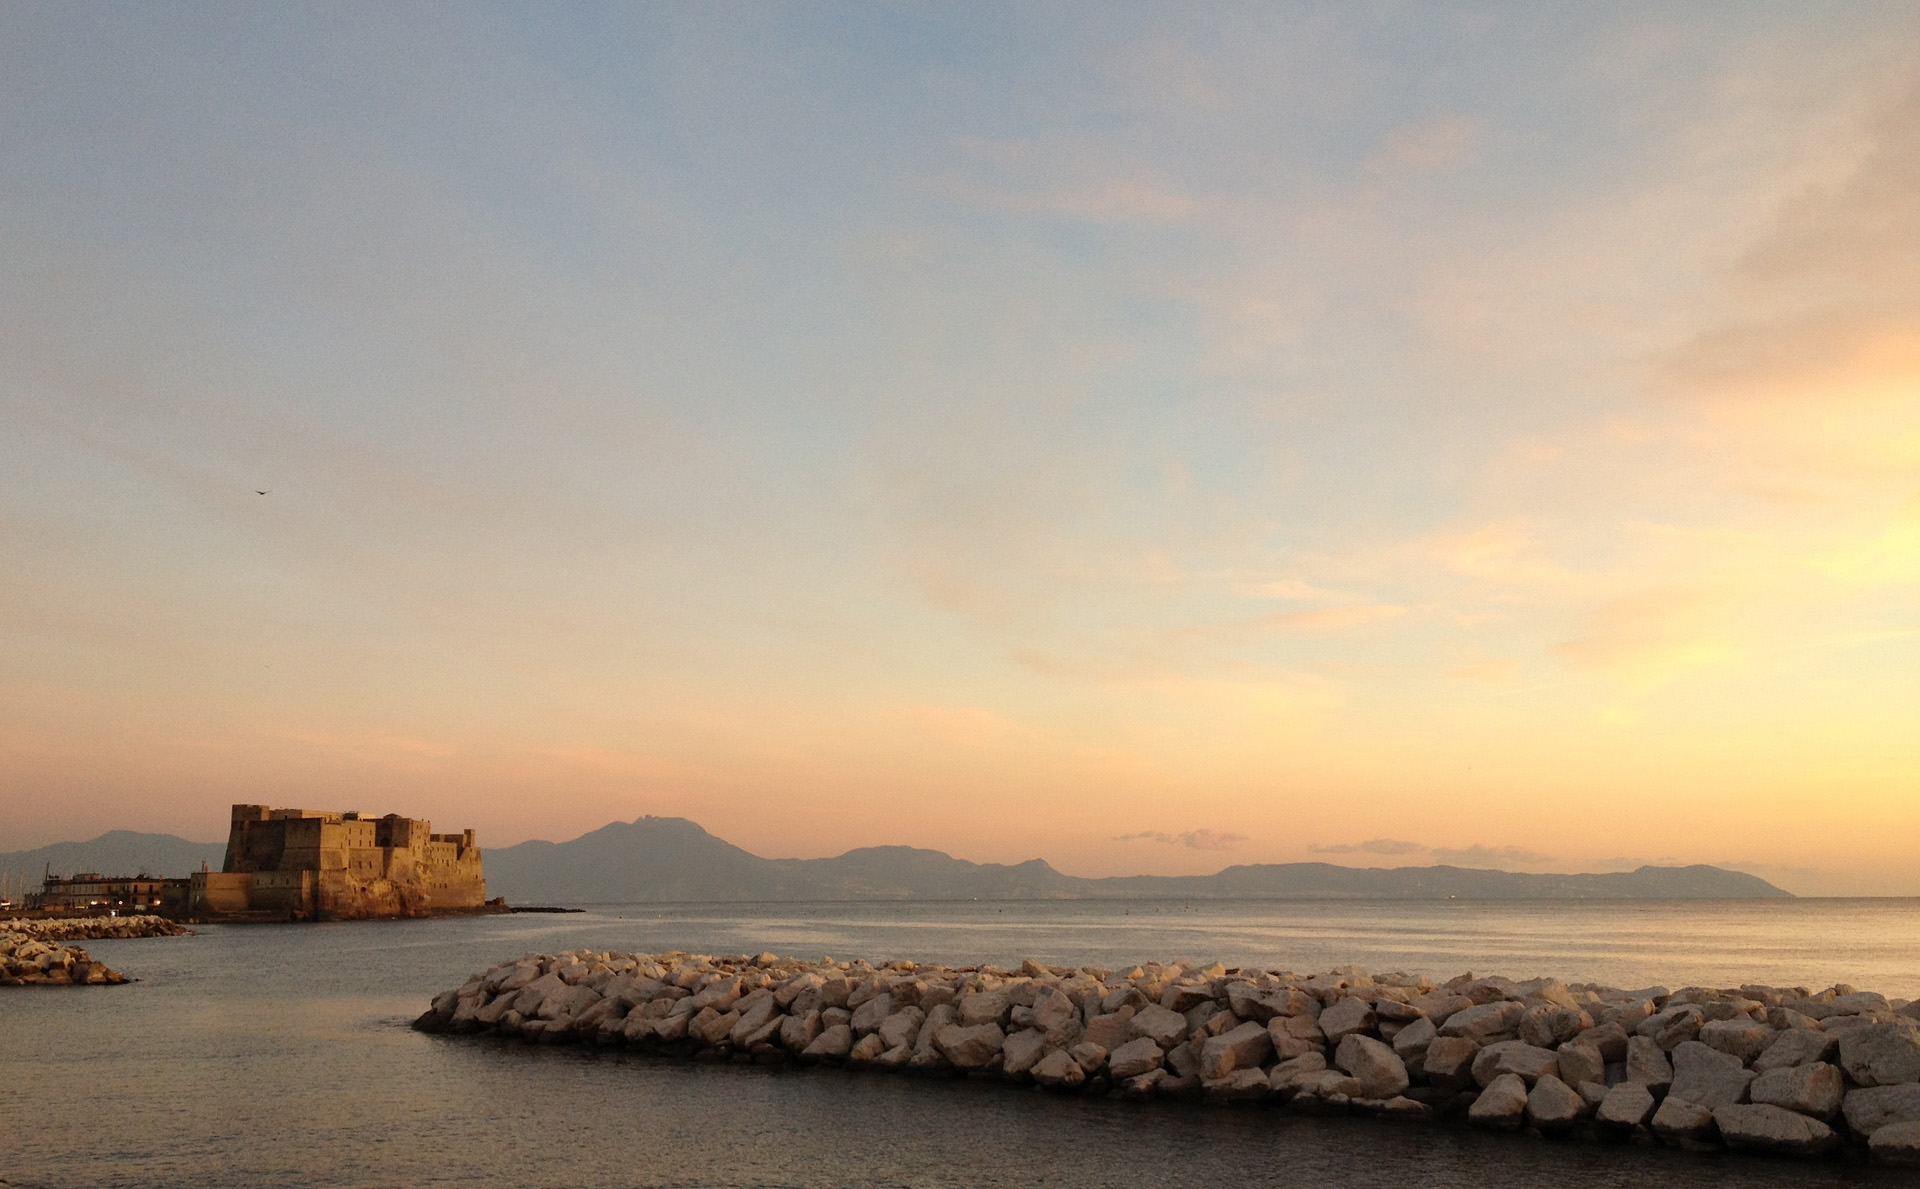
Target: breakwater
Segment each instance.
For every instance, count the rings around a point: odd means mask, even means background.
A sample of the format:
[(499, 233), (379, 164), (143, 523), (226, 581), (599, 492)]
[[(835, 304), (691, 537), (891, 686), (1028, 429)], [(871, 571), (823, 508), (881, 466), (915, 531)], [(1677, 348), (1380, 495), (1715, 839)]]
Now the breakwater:
[(992, 1077), (1061, 1092), (1270, 1105), (1313, 1114), (1354, 1112), (1598, 1140), (1650, 1140), (1688, 1149), (1729, 1148), (1787, 1156), (1819, 1156), (1856, 1149), (1887, 1163), (1920, 1165), (1920, 1005), (1846, 987), (1624, 988), (1464, 975), (1445, 981), (1345, 967), (1314, 975), (1157, 962), (1121, 971), (1026, 962), (1020, 969), (686, 954), (628, 954), (577, 950), (506, 961), (437, 996), (414, 1026), (422, 1031), (506, 1036), (534, 1042), (622, 1045), (693, 1059), (834, 1064), (878, 1071)]
[(56, 917), (0, 920), (0, 931), (19, 934), (43, 942), (61, 942), (81, 940), (126, 939), (186, 935), (191, 930), (167, 918), (155, 915), (130, 915), (132, 916)]
[(90, 958), (84, 949), (62, 943), (75, 940), (126, 939), (187, 934), (191, 931), (166, 918), (149, 915), (114, 917), (13, 919), (0, 921), (0, 986), (118, 985), (130, 981), (126, 975)]
[(0, 932), (0, 986), (112, 985), (128, 982), (125, 975), (91, 959), (84, 949), (40, 940), (22, 933)]

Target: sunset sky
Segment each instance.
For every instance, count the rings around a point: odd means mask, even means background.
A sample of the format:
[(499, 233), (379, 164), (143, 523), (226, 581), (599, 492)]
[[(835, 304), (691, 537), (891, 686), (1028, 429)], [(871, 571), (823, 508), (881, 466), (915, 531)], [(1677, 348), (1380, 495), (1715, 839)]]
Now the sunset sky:
[(891, 842), (1096, 876), (1297, 860), (1603, 871), (1659, 861), (1738, 865), (1803, 894), (1920, 894), (1920, 22), (1912, 3), (1780, 4), (148, 5), (0, 4), (0, 851), (127, 828), (223, 839), (231, 801), (412, 814), (500, 846), (650, 814), (685, 816), (760, 855), (814, 856)]

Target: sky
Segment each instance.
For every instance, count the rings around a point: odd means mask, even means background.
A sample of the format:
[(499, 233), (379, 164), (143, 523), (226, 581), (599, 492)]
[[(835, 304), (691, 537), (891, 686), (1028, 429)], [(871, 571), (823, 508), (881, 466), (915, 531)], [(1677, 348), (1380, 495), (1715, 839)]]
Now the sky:
[(888, 843), (1098, 875), (1307, 860), (1569, 871), (1711, 861), (1811, 894), (1920, 894), (1920, 16), (1909, 3), (1546, 4), (74, 4), (0, 3), (0, 851), (129, 828), (222, 839), (231, 802), (406, 813), (500, 846), (650, 814), (684, 816), (760, 855), (810, 857)]

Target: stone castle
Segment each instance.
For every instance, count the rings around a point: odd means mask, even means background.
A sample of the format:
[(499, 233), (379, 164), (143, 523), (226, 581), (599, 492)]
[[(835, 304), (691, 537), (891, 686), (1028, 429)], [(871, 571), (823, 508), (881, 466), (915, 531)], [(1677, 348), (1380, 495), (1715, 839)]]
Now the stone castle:
[(472, 829), (458, 834), (432, 834), (430, 822), (391, 814), (375, 818), (358, 813), (269, 808), (261, 805), (234, 805), (222, 872), (197, 872), (190, 878), (189, 913), (195, 917), (267, 919), (332, 920), (423, 916), (500, 908), (487, 902), (481, 855)]

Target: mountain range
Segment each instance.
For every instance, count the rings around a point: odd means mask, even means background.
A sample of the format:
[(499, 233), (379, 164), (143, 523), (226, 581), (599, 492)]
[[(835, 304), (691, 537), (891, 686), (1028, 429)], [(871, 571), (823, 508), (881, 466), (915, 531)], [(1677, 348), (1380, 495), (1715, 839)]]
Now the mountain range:
[(488, 888), (513, 902), (551, 904), (866, 900), (1237, 899), (1324, 897), (1398, 899), (1694, 899), (1790, 897), (1790, 893), (1752, 875), (1704, 865), (1642, 868), (1631, 872), (1565, 875), (1521, 873), (1442, 866), (1361, 869), (1318, 863), (1235, 865), (1208, 876), (1073, 877), (1038, 859), (1012, 865), (972, 863), (934, 850), (895, 846), (861, 848), (822, 859), (769, 859), (750, 854), (683, 818), (643, 817), (629, 823), (615, 822), (566, 843), (532, 841), (486, 852)]
[[(1791, 897), (1789, 893), (1753, 875), (1705, 865), (1641, 868), (1628, 872), (1577, 874), (1520, 873), (1446, 866), (1355, 868), (1317, 862), (1231, 866), (1211, 875), (1082, 878), (1063, 874), (1039, 858), (1012, 865), (968, 862), (934, 850), (897, 846), (868, 847), (821, 859), (766, 859), (732, 845), (685, 818), (646, 817), (607, 825), (564, 843), (533, 841), (484, 851), (488, 891), (517, 904), (938, 900), (1347, 898), (1354, 899), (1730, 899)], [(27, 874), (35, 882), (48, 864), (57, 872), (185, 874), (205, 863), (218, 870), (225, 845), (193, 842), (172, 836), (113, 831), (87, 843), (66, 843), (0, 856), (0, 873)]]

